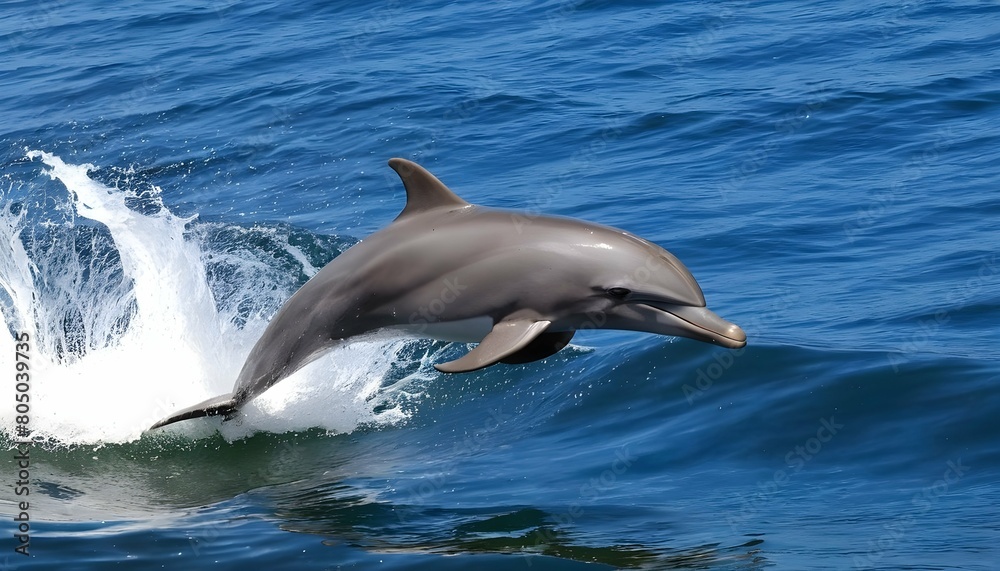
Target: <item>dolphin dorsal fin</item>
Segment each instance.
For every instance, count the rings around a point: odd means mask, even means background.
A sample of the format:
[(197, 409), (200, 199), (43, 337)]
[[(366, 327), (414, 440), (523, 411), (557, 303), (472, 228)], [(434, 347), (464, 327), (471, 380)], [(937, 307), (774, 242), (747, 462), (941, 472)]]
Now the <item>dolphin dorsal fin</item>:
[(397, 220), (422, 212), (443, 207), (461, 207), (470, 205), (458, 196), (427, 170), (412, 161), (400, 158), (393, 158), (388, 161), (389, 166), (398, 173), (403, 183), (408, 198), (405, 207), (396, 219)]

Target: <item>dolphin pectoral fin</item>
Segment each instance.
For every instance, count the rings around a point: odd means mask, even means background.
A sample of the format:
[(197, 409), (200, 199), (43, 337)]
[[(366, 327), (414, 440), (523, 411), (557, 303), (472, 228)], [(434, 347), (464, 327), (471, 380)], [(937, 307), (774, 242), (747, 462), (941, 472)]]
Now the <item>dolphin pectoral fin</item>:
[(453, 373), (474, 371), (496, 363), (519, 352), (544, 333), (551, 322), (547, 321), (514, 320), (512, 321), (501, 321), (495, 324), (493, 328), (474, 349), (460, 358), (449, 362), (434, 365), (440, 372)]
[(149, 431), (177, 422), (184, 420), (208, 416), (225, 415), (231, 415), (236, 409), (236, 404), (232, 394), (225, 394), (207, 400), (177, 412), (170, 416), (156, 423), (147, 430)]
[(519, 364), (531, 362), (543, 359), (556, 353), (566, 346), (574, 336), (575, 331), (569, 331), (561, 332), (545, 332), (538, 336), (522, 349), (502, 359), (501, 362), (507, 364)]

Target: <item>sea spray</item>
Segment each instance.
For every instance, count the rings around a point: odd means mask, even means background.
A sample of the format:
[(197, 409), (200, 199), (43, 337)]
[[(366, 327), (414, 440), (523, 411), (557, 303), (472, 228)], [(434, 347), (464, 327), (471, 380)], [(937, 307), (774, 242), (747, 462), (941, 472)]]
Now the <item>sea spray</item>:
[[(153, 194), (154, 207), (134, 211), (128, 203), (138, 198), (125, 190), (110, 188), (88, 176), (95, 166), (68, 164), (50, 153), (31, 151), (28, 157), (46, 164), (48, 176), (66, 186), (75, 217), (47, 228), (29, 227), (23, 211), (8, 205), (0, 214), (0, 238), (12, 246), (0, 255), (0, 284), (6, 297), (0, 307), (8, 330), (27, 330), (38, 340), (34, 366), (32, 425), (35, 437), (64, 444), (99, 444), (137, 440), (152, 423), (178, 409), (231, 390), (242, 362), (279, 303), (294, 291), (296, 285), (318, 271), (305, 253), (280, 235), (272, 240), (297, 267), (297, 281), (266, 285), (269, 267), (245, 248), (204, 250), (208, 224), (196, 228), (195, 218), (177, 218)], [(411, 342), (375, 335), (330, 352), (244, 407), (242, 417), (223, 424), (220, 419), (199, 420), (170, 427), (169, 432), (197, 438), (219, 430), (227, 439), (242, 438), (260, 430), (280, 432), (318, 427), (347, 433), (362, 425), (392, 424), (406, 418), (400, 403), (411, 381), (426, 381), (431, 348), (425, 350), (420, 368), (399, 373), (393, 361)], [(222, 259), (234, 271), (213, 274), (206, 268)], [(11, 410), (0, 413), (4, 430), (10, 433), (14, 422)], [(238, 228), (230, 234), (245, 235), (251, 231)], [(218, 287), (228, 279), (237, 281), (229, 287)], [(223, 291), (223, 304), (216, 298), (215, 291)]]

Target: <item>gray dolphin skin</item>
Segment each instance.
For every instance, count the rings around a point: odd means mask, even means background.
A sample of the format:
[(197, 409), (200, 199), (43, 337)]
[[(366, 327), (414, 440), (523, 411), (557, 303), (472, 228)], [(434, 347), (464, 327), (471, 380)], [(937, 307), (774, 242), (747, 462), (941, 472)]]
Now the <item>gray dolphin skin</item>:
[(232, 419), (242, 406), (329, 349), (355, 336), (380, 329), (395, 329), (406, 335), (479, 344), (457, 360), (434, 365), (442, 373), (471, 372), (498, 363), (524, 363), (551, 356), (569, 343), (576, 330), (600, 328), (638, 331), (689, 338), (730, 348), (744, 347), (747, 338), (741, 328), (708, 310), (702, 290), (686, 267), (670, 253), (655, 244), (618, 229), (574, 219), (543, 216), (469, 205), (420, 165), (397, 157), (388, 162), (402, 180), (408, 198), (404, 209), (392, 223), (339, 255), (306, 283), (281, 307), (249, 354), (232, 392), (179, 411), (152, 426), (150, 430), (193, 417), (224, 415)]

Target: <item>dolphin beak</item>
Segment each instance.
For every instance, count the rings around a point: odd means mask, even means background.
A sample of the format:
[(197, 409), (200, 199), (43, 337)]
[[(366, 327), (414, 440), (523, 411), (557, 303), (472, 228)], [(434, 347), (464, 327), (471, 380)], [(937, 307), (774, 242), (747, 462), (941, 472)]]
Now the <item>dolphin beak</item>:
[(705, 307), (700, 307), (672, 304), (652, 303), (644, 305), (660, 314), (658, 321), (666, 320), (670, 322), (670, 334), (677, 335), (715, 344), (724, 347), (734, 349), (743, 348), (746, 344), (747, 338), (745, 333), (739, 326), (724, 319)]

